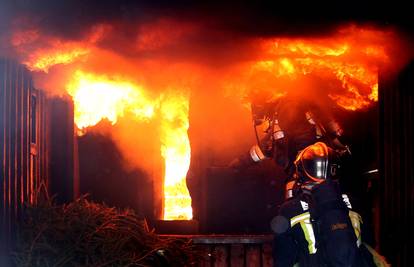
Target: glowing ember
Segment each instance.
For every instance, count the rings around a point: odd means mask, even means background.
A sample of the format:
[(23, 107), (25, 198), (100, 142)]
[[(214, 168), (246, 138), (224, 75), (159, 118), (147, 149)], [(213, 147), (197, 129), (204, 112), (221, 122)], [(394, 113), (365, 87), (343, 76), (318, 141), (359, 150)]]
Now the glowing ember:
[(187, 131), (189, 126), (188, 117), (189, 102), (187, 97), (180, 95), (169, 96), (169, 99), (162, 103), (161, 112), (163, 119), (161, 123), (161, 140), (162, 144), (161, 153), (165, 160), (164, 200), (164, 220), (187, 220), (192, 219), (191, 199), (186, 184), (186, 176), (189, 168), (191, 151)]

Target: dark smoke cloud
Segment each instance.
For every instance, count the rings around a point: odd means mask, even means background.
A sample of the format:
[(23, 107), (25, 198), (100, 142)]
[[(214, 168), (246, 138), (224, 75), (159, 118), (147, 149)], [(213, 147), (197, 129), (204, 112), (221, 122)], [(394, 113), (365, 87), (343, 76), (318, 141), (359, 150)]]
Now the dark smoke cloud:
[(339, 24), (350, 20), (363, 23), (368, 22), (373, 22), (380, 25), (395, 24), (407, 29), (412, 29), (413, 24), (407, 4), (395, 2), (391, 3), (381, 3), (377, 1), (373, 3), (353, 0), (341, 2), (337, 5), (322, 3), (315, 1), (298, 2), (292, 1), (155, 1), (145, 1), (123, 0), (116, 1), (100, 0), (57, 0), (1, 0), (2, 29), (11, 23), (9, 19), (23, 16), (39, 27), (54, 35), (59, 35), (69, 38), (80, 38), (83, 30), (98, 23), (113, 22), (117, 21), (125, 25), (146, 22), (162, 17), (170, 17), (192, 21), (204, 21), (214, 28), (239, 34), (256, 36), (294, 34), (315, 34), (331, 30)]
[[(245, 59), (245, 51), (251, 50), (246, 41), (252, 38), (274, 36), (307, 36), (328, 35), (340, 25), (350, 22), (378, 26), (394, 26), (409, 31), (413, 30), (411, 16), (404, 4), (360, 3), (355, 0), (343, 2), (338, 6), (309, 1), (303, 3), (291, 1), (170, 1), (165, 0), (147, 1), (121, 0), (117, 1), (101, 0), (15, 0), (0, 0), (0, 49), (11, 51), (9, 40), (12, 32), (18, 29), (35, 28), (43, 34), (66, 40), (83, 40), (95, 25), (106, 24), (112, 25), (113, 33), (105, 36), (97, 45), (105, 49), (111, 50), (128, 57), (135, 58), (174, 57), (173, 60), (187, 60), (210, 64), (225, 64)], [(142, 26), (155, 24), (162, 19), (178, 23), (178, 27), (171, 25), (173, 30), (184, 25), (192, 25), (198, 29), (185, 35), (175, 43), (157, 50), (138, 51), (134, 45)], [(5, 53), (11, 55), (12, 51)]]
[[(314, 1), (250, 1), (149, 1), (123, 0), (116, 1), (100, 0), (0, 0), (0, 41), (3, 46), (11, 29), (29, 26), (40, 30), (43, 34), (69, 40), (83, 40), (90, 29), (99, 24), (110, 24), (113, 28), (112, 34), (107, 35), (96, 45), (120, 54), (130, 59), (157, 59), (157, 57), (172, 59), (173, 62), (187, 61), (210, 65), (225, 64), (246, 60), (255, 56), (249, 46), (248, 40), (252, 38), (274, 36), (306, 36), (327, 35), (339, 25), (348, 22), (375, 24), (379, 26), (394, 25), (410, 31), (413, 23), (406, 4), (392, 3), (372, 3), (353, 0), (339, 2), (338, 6)], [(195, 29), (178, 37), (177, 41), (158, 48), (139, 50), (133, 45), (143, 26), (157, 24), (161, 19), (172, 23), (172, 29), (177, 28), (173, 23), (178, 23), (179, 26), (186, 25)], [(218, 90), (211, 86), (208, 91)]]

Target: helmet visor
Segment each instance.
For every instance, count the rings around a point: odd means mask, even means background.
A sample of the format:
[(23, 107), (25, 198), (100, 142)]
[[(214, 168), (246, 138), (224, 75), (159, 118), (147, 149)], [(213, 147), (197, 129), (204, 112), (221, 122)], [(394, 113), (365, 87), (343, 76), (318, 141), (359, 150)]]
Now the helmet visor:
[(301, 154), (300, 160), (299, 164), (301, 164), (305, 175), (309, 178), (317, 182), (320, 182), (328, 178), (329, 157), (328, 150), (327, 146), (323, 143), (319, 142), (315, 144), (306, 148)]

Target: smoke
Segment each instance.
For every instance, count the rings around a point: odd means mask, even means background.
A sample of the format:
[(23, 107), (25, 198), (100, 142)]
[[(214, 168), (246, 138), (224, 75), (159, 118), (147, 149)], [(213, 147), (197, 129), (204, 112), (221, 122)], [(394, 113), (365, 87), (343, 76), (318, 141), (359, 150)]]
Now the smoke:
[[(274, 1), (241, 4), (240, 1), (221, 2), (185, 1), (143, 1), (123, 0), (119, 1), (45, 0), (29, 0), (9, 1), (0, 2), (0, 46), (3, 56), (13, 57), (27, 65), (44, 55), (63, 53), (72, 58), (65, 62), (61, 60), (44, 69), (33, 69), (36, 86), (56, 95), (66, 94), (66, 86), (76, 70), (121, 78), (143, 87), (151, 99), (155, 99), (171, 88), (190, 91), (190, 136), (194, 156), (203, 158), (202, 152), (215, 155), (212, 164), (221, 165), (247, 150), (251, 144), (255, 142), (251, 125), (250, 111), (248, 107), (247, 92), (253, 88), (270, 88), (279, 92), (295, 93), (300, 97), (320, 102), (320, 105), (330, 106), (332, 102), (325, 93), (341, 87), (341, 83), (330, 78), (322, 80), (318, 77), (309, 75), (300, 79), (278, 78), (265, 71), (251, 72), (251, 62), (272, 60), (276, 57), (263, 52), (262, 41), (276, 37), (307, 38), (325, 37), (336, 33), (338, 25), (351, 21), (356, 24), (381, 27), (386, 25), (407, 27), (408, 16), (378, 12), (374, 8), (354, 3), (348, 3), (339, 10), (327, 11), (321, 4), (309, 3), (300, 8), (293, 4), (281, 4)], [(159, 132), (156, 131), (159, 118), (146, 123), (125, 115), (113, 128), (110, 134), (132, 166), (139, 166), (149, 171), (154, 170), (154, 163), (160, 155)]]

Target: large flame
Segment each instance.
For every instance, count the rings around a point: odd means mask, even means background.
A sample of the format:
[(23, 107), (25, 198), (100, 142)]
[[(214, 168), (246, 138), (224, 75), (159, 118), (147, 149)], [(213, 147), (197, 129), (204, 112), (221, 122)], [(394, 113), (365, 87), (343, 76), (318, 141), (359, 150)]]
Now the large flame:
[(110, 29), (110, 26), (106, 25), (97, 25), (80, 41), (65, 41), (55, 37), (41, 34), (38, 30), (34, 29), (22, 30), (18, 30), (14, 32), (11, 39), (11, 43), (19, 53), (24, 57), (23, 62), (31, 71), (42, 71), (47, 73), (51, 67), (59, 64), (66, 65), (73, 63), (80, 60), (85, 60), (93, 48), (95, 43), (100, 40), (104, 33)]
[(189, 168), (191, 155), (190, 144), (188, 137), (187, 132), (189, 126), (188, 117), (189, 102), (188, 97), (181, 95), (174, 95), (169, 97), (161, 106), (162, 121), (161, 132), (161, 143), (162, 141), (161, 153), (165, 160), (164, 200), (164, 211), (163, 218), (166, 220), (187, 220), (192, 219), (191, 199), (186, 184), (186, 176)]
[[(257, 61), (252, 64), (251, 71), (251, 75), (255, 75), (259, 72), (269, 72), (277, 78), (289, 76), (290, 77), (296, 78), (300, 75), (315, 74), (326, 78), (328, 80), (333, 78), (339, 80), (344, 91), (336, 90), (331, 90), (336, 92), (327, 92), (328, 96), (332, 99), (340, 106), (349, 110), (355, 110), (364, 108), (368, 106), (374, 101), (378, 101), (378, 64), (387, 62), (388, 58), (383, 45), (375, 35), (375, 31), (361, 30), (352, 27), (339, 31), (340, 34), (324, 38), (309, 38), (305, 39), (297, 38), (280, 38), (264, 40), (262, 44), (266, 59)], [(377, 36), (383, 37), (380, 31)], [(276, 93), (280, 94), (279, 90)]]
[(34, 71), (41, 71), (48, 72), (49, 68), (57, 64), (65, 64), (63, 65), (69, 64), (90, 53), (89, 49), (84, 47), (80, 47), (76, 45), (65, 45), (59, 49), (46, 51), (37, 51), (37, 53), (32, 55), (28, 60), (23, 63), (31, 70)]
[(67, 90), (74, 100), (75, 106), (75, 122), (77, 126), (81, 130), (95, 125), (103, 119), (107, 119), (114, 125), (118, 119), (127, 113), (132, 114), (136, 120), (147, 120), (152, 118), (159, 107), (161, 122), (161, 152), (165, 162), (165, 172), (163, 189), (164, 193), (164, 220), (187, 220), (192, 218), (191, 198), (186, 185), (186, 176), (190, 162), (190, 145), (187, 132), (189, 126), (188, 115), (189, 101), (187, 97), (179, 93), (167, 95), (160, 105), (159, 99), (151, 100), (146, 97), (144, 89), (137, 85), (124, 79), (86, 73), (79, 70), (74, 73), (73, 80), (67, 84)]
[(104, 75), (97, 75), (83, 72), (79, 70), (74, 73), (73, 80), (67, 84), (67, 90), (74, 100), (75, 106), (75, 122), (78, 128), (82, 130), (87, 127), (94, 126), (103, 119), (107, 119), (113, 124), (117, 123), (118, 117), (123, 117), (126, 112), (132, 113), (137, 119), (148, 119), (153, 116), (157, 101), (152, 101), (146, 98), (143, 88), (131, 82), (126, 81), (120, 78), (110, 78)]

